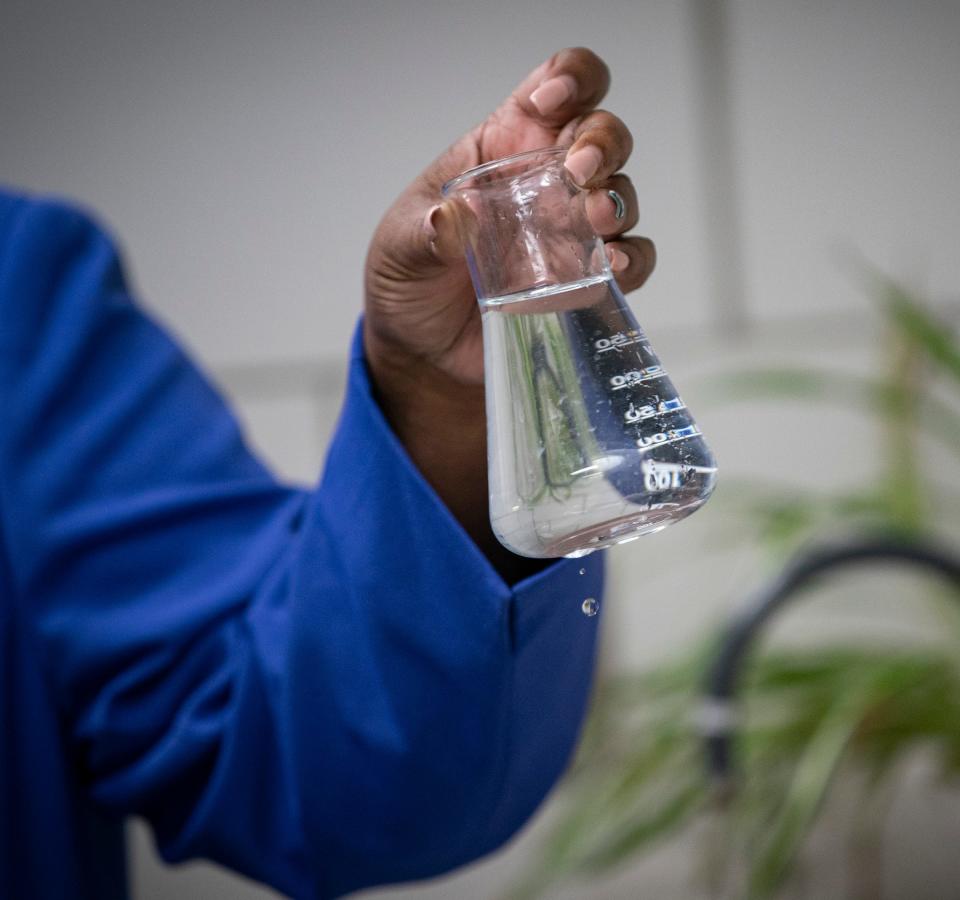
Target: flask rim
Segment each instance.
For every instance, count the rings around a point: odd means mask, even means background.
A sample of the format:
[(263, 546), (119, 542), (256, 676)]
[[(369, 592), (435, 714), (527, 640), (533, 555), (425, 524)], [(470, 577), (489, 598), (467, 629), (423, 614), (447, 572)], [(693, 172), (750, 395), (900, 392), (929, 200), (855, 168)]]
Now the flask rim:
[(454, 191), (461, 188), (467, 183), (477, 178), (537, 157), (543, 157), (542, 163), (524, 168), (521, 173), (517, 173), (512, 177), (525, 176), (554, 162), (566, 153), (567, 148), (560, 146), (550, 146), (524, 151), (494, 160), (471, 168), (444, 183), (441, 189), (441, 196), (446, 197)]

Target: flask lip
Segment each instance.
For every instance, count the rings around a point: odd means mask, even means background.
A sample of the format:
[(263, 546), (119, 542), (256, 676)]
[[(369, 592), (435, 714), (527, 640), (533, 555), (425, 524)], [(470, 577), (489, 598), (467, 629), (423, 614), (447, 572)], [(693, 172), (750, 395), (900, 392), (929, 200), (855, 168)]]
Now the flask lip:
[[(553, 146), (525, 151), (485, 163), (467, 170), (444, 183), (441, 189), (441, 196), (446, 197), (469, 182), (482, 176), (493, 175), (492, 181), (527, 175), (545, 167), (563, 156), (566, 152), (567, 147)], [(529, 163), (516, 173), (500, 172), (522, 163)], [(542, 158), (539, 163), (532, 163), (538, 157)]]

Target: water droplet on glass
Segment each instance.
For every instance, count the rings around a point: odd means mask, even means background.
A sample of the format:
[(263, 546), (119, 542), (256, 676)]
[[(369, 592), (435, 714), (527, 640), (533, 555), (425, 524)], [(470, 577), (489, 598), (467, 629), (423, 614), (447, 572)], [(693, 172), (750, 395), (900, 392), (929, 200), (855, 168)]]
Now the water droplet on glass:
[(599, 608), (599, 603), (595, 598), (589, 597), (582, 602), (581, 609), (584, 615), (591, 617), (597, 615)]

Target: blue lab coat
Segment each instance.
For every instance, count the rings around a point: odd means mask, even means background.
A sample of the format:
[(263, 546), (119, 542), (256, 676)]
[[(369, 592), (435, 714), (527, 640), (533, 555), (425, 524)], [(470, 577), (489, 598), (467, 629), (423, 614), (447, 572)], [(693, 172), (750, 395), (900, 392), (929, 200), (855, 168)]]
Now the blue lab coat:
[(0, 897), (107, 900), (126, 896), (122, 819), (132, 813), (149, 819), (164, 859), (210, 858), (298, 898), (331, 897), (363, 886), (430, 876), (477, 858), (502, 844), (529, 818), (569, 761), (590, 687), (597, 621), (580, 613), (582, 599), (601, 594), (601, 560), (559, 561), (518, 585), (505, 585), (408, 459), (373, 398), (359, 337), (353, 344), (345, 403), (319, 486), (309, 491), (280, 484), (247, 448), (229, 409), (172, 339), (130, 300), (112, 240), (86, 215), (61, 204), (0, 193)]

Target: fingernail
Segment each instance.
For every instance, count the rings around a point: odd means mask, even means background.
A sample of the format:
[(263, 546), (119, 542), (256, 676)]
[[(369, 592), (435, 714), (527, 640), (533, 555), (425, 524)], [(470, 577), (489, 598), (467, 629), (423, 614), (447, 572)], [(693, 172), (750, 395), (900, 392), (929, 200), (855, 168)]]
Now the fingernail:
[(569, 75), (562, 75), (547, 80), (536, 89), (530, 96), (530, 100), (537, 109), (541, 115), (546, 115), (554, 111), (574, 95), (576, 88), (576, 83), (573, 77)]
[(423, 228), (431, 242), (435, 240), (437, 236), (436, 221), (437, 214), (440, 208), (440, 204), (436, 204), (426, 211), (423, 221)]
[(583, 185), (596, 174), (602, 161), (602, 153), (595, 145), (589, 145), (578, 150), (566, 158), (565, 166), (573, 179), (578, 185)]
[(629, 266), (630, 260), (626, 253), (616, 248), (608, 248), (608, 256), (610, 261), (611, 269), (615, 272), (622, 272)]

